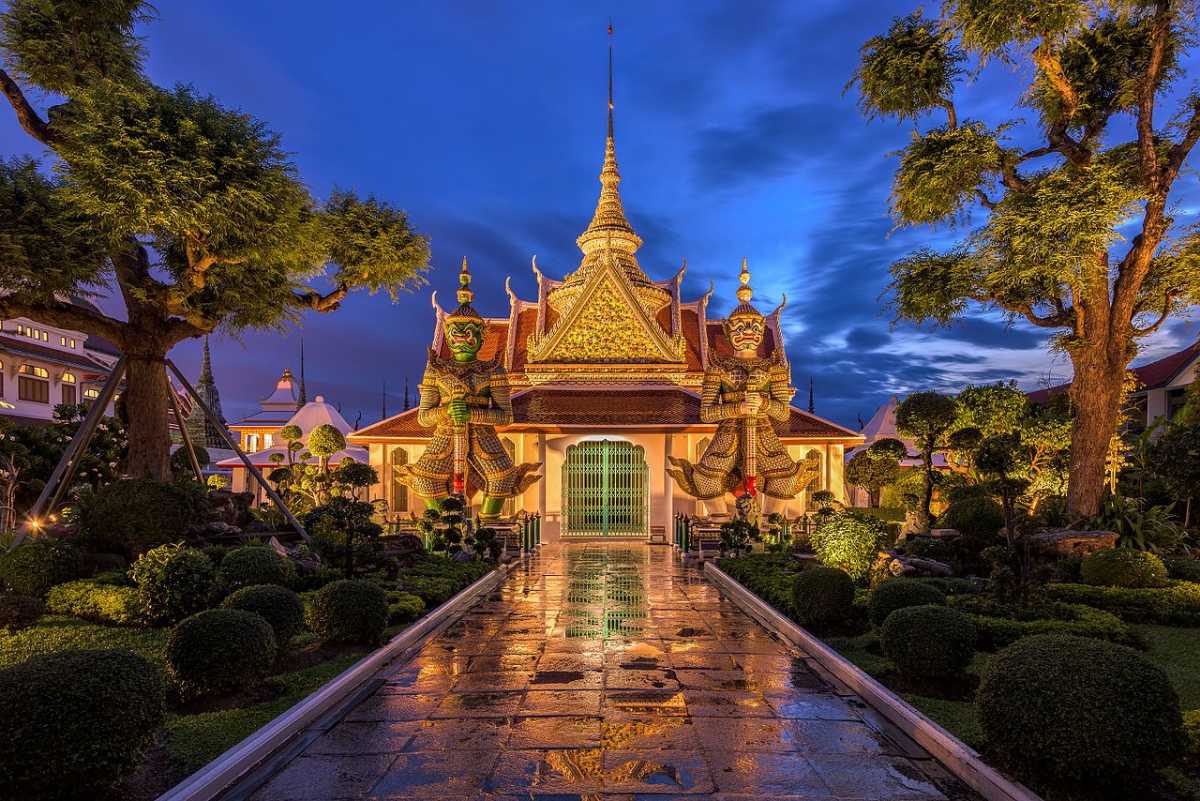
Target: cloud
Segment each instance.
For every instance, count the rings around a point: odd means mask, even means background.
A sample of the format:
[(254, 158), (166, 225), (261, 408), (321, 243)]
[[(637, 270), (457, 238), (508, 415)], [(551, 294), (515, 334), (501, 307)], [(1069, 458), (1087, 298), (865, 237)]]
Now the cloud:
[(1013, 324), (997, 322), (978, 316), (959, 318), (943, 329), (939, 331), (941, 338), (983, 346), (1025, 350), (1044, 347), (1047, 335), (1037, 330), (1023, 329)]
[(889, 343), (892, 339), (891, 335), (886, 332), (864, 327), (856, 327), (848, 332), (846, 336), (846, 343), (852, 350), (869, 351), (875, 350)]

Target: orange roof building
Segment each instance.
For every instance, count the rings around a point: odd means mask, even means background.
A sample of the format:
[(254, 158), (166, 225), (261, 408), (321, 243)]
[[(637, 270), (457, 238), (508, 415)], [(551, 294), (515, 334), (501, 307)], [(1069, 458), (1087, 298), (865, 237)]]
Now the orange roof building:
[[(599, 197), (591, 222), (575, 242), (583, 255), (578, 268), (560, 279), (545, 275), (533, 260), (537, 297), (523, 300), (506, 284), (510, 310), (505, 317), (487, 319), (480, 359), (495, 359), (507, 370), (513, 394), (514, 423), (499, 430), (515, 461), (541, 463), (543, 478), (510, 504), (507, 511), (541, 512), (545, 538), (611, 536), (656, 540), (668, 538), (674, 512), (697, 512), (697, 501), (679, 492), (666, 472), (668, 455), (697, 459), (717, 427), (699, 420), (699, 392), (705, 371), (714, 357), (731, 355), (721, 319), (709, 314), (711, 291), (691, 299), (681, 294), (685, 265), (663, 280), (646, 275), (637, 256), (643, 242), (628, 222), (623, 208), (610, 111)], [(418, 424), (415, 408), (353, 432), (348, 441), (366, 447), (382, 479), (375, 496), (386, 501), (392, 514), (419, 512), (419, 503), (398, 480), (395, 468), (417, 459), (432, 433)], [(784, 512), (802, 513), (810, 492), (824, 488), (843, 495), (843, 451), (864, 441), (860, 434), (793, 406), (790, 419), (777, 425), (779, 436), (795, 459), (819, 453), (823, 477)], [(778, 351), (785, 361), (781, 305), (768, 315), (761, 356)], [(433, 295), (436, 317), (430, 348), (443, 357), (450, 357), (443, 333), (446, 314)]]

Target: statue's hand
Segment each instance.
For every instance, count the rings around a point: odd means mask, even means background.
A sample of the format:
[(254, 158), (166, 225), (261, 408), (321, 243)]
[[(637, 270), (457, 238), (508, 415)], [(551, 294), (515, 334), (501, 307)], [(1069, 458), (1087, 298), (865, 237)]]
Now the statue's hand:
[(470, 410), (465, 400), (461, 399), (454, 399), (448, 402), (446, 411), (447, 415), (452, 422), (457, 424), (461, 424), (469, 422), (470, 414)]
[(744, 416), (756, 416), (759, 412), (763, 405), (763, 399), (761, 395), (756, 393), (748, 393), (743, 401), (739, 404), (739, 411)]

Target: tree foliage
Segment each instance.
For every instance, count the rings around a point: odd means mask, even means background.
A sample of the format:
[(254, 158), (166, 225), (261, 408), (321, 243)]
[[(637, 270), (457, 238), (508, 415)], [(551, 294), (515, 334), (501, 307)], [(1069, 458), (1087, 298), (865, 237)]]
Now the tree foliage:
[[(27, 158), (0, 163), (0, 315), (30, 317), (109, 338), (130, 358), (126, 398), (130, 406), (131, 472), (161, 478), (168, 472), (162, 358), (176, 342), (217, 329), (273, 328), (297, 320), (302, 310), (333, 311), (351, 290), (396, 292), (419, 283), (429, 260), (428, 241), (410, 228), (405, 213), (376, 198), (336, 190), (324, 202), (310, 195), (280, 138), (266, 123), (185, 86), (157, 87), (142, 71), (144, 51), (136, 29), (150, 19), (150, 6), (136, 0), (11, 0), (0, 19), (0, 87), (32, 141), (52, 152), (51, 173)], [(127, 321), (64, 300), (67, 294), (86, 294), (100, 287), (116, 288), (126, 304)], [(26, 92), (50, 98), (47, 112), (36, 109)]]
[[(904, 17), (865, 44), (855, 78), (865, 115), (913, 119), (918, 128), (900, 156), (890, 202), (898, 225), (970, 225), (960, 240), (944, 250), (920, 249), (892, 265), (894, 304), (900, 318), (945, 323), (979, 302), (1057, 332), (1052, 341), (1070, 356), (1076, 377), (1070, 502), (1077, 513), (1093, 514), (1099, 505), (1107, 446), (1117, 424), (1123, 372), (1136, 352), (1136, 340), (1154, 331), (1181, 308), (1200, 299), (1200, 236), (1195, 229), (1179, 229), (1170, 213), (1171, 191), (1200, 135), (1200, 95), (1173, 92), (1184, 77), (1178, 65), (1194, 37), (1190, 3), (1179, 0), (947, 0), (938, 18)], [(1019, 110), (998, 126), (959, 116), (963, 85), (986, 73), (993, 61), (1031, 77), (1023, 92), (1009, 100), (973, 88), (969, 96), (981, 109), (1005, 104)]]

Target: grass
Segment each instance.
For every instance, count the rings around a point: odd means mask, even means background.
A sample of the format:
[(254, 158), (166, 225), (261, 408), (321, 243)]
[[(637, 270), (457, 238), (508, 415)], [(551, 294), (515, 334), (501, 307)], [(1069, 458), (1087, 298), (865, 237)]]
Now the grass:
[(36, 655), (83, 649), (108, 649), (132, 651), (162, 669), (168, 630), (98, 625), (68, 616), (49, 615), (44, 617), (33, 627), (10, 634), (0, 634), (0, 669), (12, 666)]
[(1180, 697), (1180, 703), (1183, 710), (1200, 709), (1200, 629), (1175, 627), (1159, 625), (1137, 625), (1132, 628), (1143, 637), (1149, 647), (1147, 654), (1148, 658), (1165, 671)]
[(281, 694), (269, 702), (243, 708), (224, 710), (188, 715), (170, 715), (165, 726), (166, 736), (165, 747), (173, 765), (184, 774), (195, 771), (312, 693), (360, 659), (366, 652), (347, 654), (323, 663), (293, 672), (271, 677), (266, 683)]

